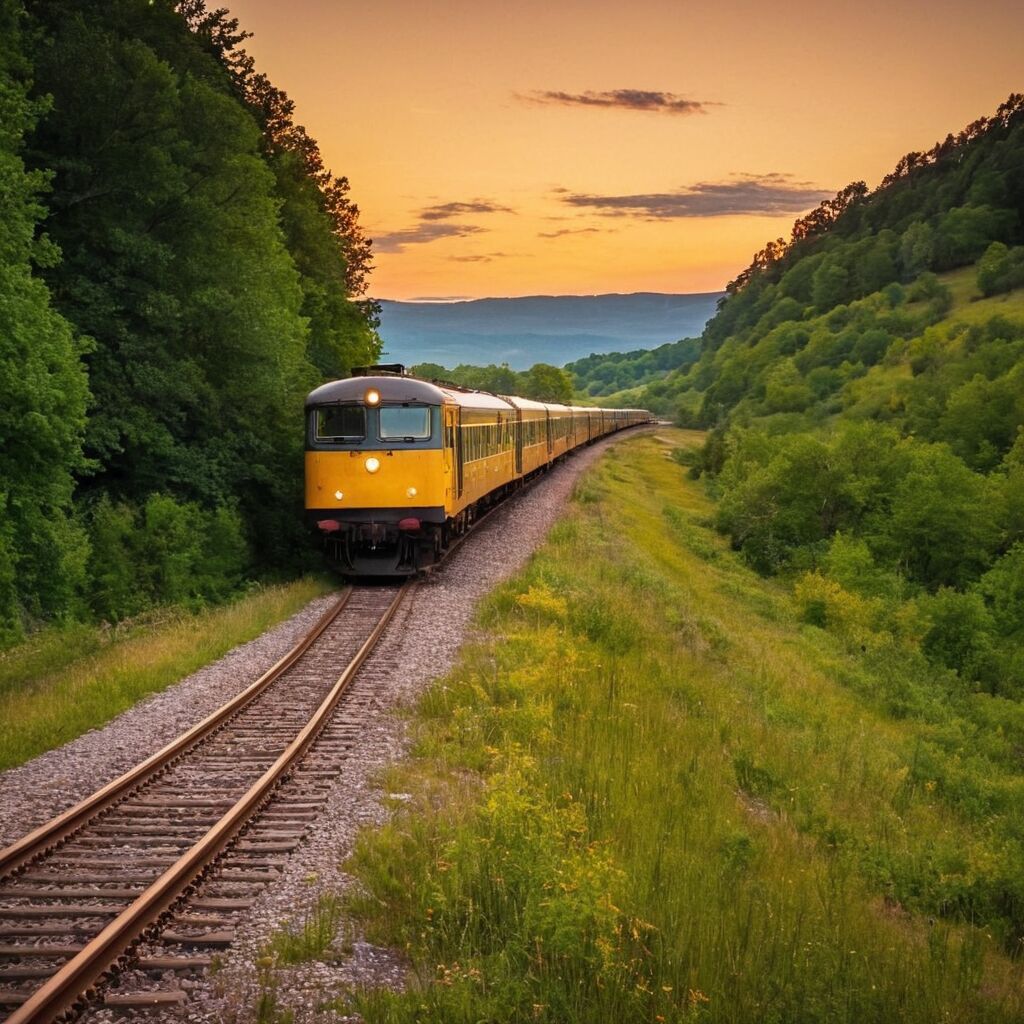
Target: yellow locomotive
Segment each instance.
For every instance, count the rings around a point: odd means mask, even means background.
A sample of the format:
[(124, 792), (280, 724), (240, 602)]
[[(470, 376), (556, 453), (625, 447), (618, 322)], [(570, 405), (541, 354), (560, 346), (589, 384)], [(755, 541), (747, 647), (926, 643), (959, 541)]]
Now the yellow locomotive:
[(406, 575), (439, 559), (452, 538), (464, 532), (483, 511), (570, 451), (620, 429), (653, 421), (648, 411), (570, 407), (475, 391), (407, 376), (400, 365), (355, 370), (356, 376), (322, 385), (306, 398), (305, 504), (308, 517), (325, 537), (330, 555), (345, 572), (361, 575)]

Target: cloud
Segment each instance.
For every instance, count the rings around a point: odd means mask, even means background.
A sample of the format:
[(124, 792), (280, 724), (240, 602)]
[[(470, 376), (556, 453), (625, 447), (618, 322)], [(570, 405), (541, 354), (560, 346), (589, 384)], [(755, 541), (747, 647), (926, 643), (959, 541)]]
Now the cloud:
[(479, 225), (446, 223), (451, 219), (469, 214), (481, 214), (505, 212), (515, 213), (511, 208), (482, 199), (476, 199), (468, 202), (452, 202), (430, 206), (422, 209), (418, 215), (418, 221), (413, 227), (380, 234), (374, 238), (374, 248), (377, 253), (401, 253), (408, 245), (423, 244), (448, 238), (458, 238), (487, 231)]
[(568, 235), (594, 233), (601, 233), (607, 229), (602, 229), (593, 227), (573, 229), (569, 228), (557, 230), (552, 232), (539, 232), (537, 236), (541, 238), (552, 239)]
[(603, 195), (572, 193), (562, 195), (560, 201), (577, 209), (594, 209), (606, 216), (633, 216), (653, 220), (684, 218), (703, 218), (738, 215), (781, 216), (801, 213), (833, 195), (832, 191), (824, 190), (810, 182), (794, 180), (793, 175), (774, 173), (760, 175), (748, 174), (734, 175), (734, 180), (715, 182), (701, 182), (669, 192), (625, 195)]
[(448, 258), (453, 261), (469, 263), (482, 262), (491, 262), (496, 259), (505, 258), (511, 254), (503, 252), (491, 252), (493, 253), (480, 254), (454, 255)]
[(659, 113), (687, 116), (707, 113), (709, 107), (722, 105), (714, 102), (692, 100), (673, 92), (633, 89), (616, 89), (600, 91), (589, 90), (581, 93), (547, 90), (521, 94), (519, 98), (526, 102), (541, 105), (577, 106), (606, 108)]
[(483, 200), (476, 200), (468, 202), (451, 202), (428, 207), (421, 211), (420, 219), (426, 221), (434, 221), (447, 219), (468, 214), (495, 213), (503, 212), (508, 213), (515, 213), (511, 208), (495, 203)]
[(474, 225), (451, 224), (432, 222), (422, 222), (413, 227), (377, 235), (373, 242), (375, 253), (401, 253), (408, 245), (423, 244), (447, 238), (457, 238), (485, 232), (484, 228)]

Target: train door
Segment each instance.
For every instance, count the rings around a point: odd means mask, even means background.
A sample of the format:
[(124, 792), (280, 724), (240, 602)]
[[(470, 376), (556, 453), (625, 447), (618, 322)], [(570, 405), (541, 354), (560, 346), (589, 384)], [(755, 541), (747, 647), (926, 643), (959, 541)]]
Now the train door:
[(515, 411), (515, 417), (512, 424), (513, 428), (515, 459), (515, 474), (520, 477), (523, 473), (523, 431), (522, 410), (518, 408)]
[(456, 485), (454, 451), (455, 415), (454, 409), (442, 406), (441, 412), (442, 418), (443, 461), (446, 484), (450, 490), (450, 494), (453, 499), (456, 495)]
[(550, 410), (545, 410), (545, 418), (548, 460), (552, 458), (553, 448), (552, 423), (550, 412)]
[(451, 475), (453, 492), (453, 497), (461, 498), (463, 489), (461, 419), (461, 409), (453, 408), (445, 408), (444, 453), (446, 472)]
[(462, 422), (462, 411), (460, 406), (457, 412), (455, 435), (456, 440), (455, 449), (456, 469), (457, 491), (457, 495), (460, 499), (463, 494), (464, 482), (463, 478), (464, 462), (464, 452)]

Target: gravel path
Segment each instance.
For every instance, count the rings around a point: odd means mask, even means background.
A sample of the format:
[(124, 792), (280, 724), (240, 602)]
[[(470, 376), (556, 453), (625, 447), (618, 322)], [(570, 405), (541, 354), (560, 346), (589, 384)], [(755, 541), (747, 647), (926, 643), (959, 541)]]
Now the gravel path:
[[(362, 739), (335, 784), (326, 809), (291, 856), (279, 880), (265, 888), (237, 932), (241, 935), (215, 976), (192, 986), (183, 1019), (196, 1022), (253, 1022), (260, 986), (256, 961), (266, 941), (285, 919), (299, 922), (324, 893), (341, 891), (353, 881), (339, 869), (361, 828), (386, 821), (388, 796), (376, 784), (382, 768), (402, 757), (406, 748), (405, 726), (393, 710), (410, 702), (453, 666), (479, 599), (523, 565), (562, 513), (578, 478), (616, 438), (609, 439), (573, 455), (520, 495), (508, 500), (435, 572), (428, 576), (390, 626), (362, 672), (369, 674), (387, 673), (389, 681), (367, 717)], [(331, 598), (322, 598), (280, 626), (134, 708), (106, 726), (0, 777), (0, 816), (4, 836), (14, 838), (134, 764), (247, 685), (279, 657), (325, 608)], [(277, 1005), (293, 1013), (295, 1024), (339, 1022), (348, 1018), (322, 1009), (323, 1003), (351, 985), (402, 985), (406, 966), (391, 952), (355, 940), (344, 926), (337, 939), (337, 962), (305, 964), (275, 971)], [(83, 1019), (90, 1024), (112, 1020), (111, 1010), (96, 1010)], [(45, 779), (46, 787), (31, 796), (30, 791)]]

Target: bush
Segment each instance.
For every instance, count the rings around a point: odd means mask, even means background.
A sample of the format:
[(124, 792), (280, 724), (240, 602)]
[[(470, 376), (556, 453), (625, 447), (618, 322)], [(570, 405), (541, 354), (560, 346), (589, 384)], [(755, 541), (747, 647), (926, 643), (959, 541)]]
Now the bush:
[(867, 648), (877, 646), (879, 635), (876, 624), (882, 609), (882, 603), (864, 598), (845, 589), (837, 582), (816, 571), (802, 575), (795, 584), (794, 596), (803, 621), (830, 630), (852, 647)]
[(937, 664), (953, 669), (963, 678), (975, 680), (981, 678), (990, 666), (994, 632), (993, 619), (979, 593), (963, 593), (943, 587), (936, 594), (923, 596), (919, 602), (929, 621), (929, 627), (923, 638), (922, 648), (930, 660)]
[(223, 600), (238, 588), (251, 559), (238, 512), (223, 506), (207, 511), (192, 503), (181, 503), (167, 495), (151, 495), (140, 512), (127, 505), (114, 505), (105, 495), (93, 512), (90, 532), (91, 552), (89, 572), (92, 582), (92, 608), (99, 617), (115, 622), (157, 605), (170, 604), (197, 607), (209, 601)]
[(979, 261), (976, 280), (979, 289), (986, 297), (1009, 291), (1024, 284), (1024, 246), (1010, 250), (1003, 242), (992, 242)]
[(906, 568), (910, 576), (931, 589), (943, 586), (962, 586), (978, 578), (988, 564), (1000, 540), (999, 504), (996, 489), (985, 477), (972, 471), (945, 446), (907, 442), (912, 465), (898, 485), (892, 501), (891, 519), (882, 543), (890, 549), (896, 563)]

